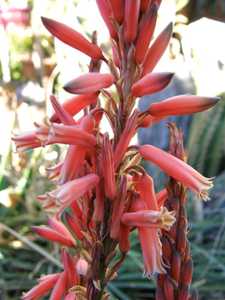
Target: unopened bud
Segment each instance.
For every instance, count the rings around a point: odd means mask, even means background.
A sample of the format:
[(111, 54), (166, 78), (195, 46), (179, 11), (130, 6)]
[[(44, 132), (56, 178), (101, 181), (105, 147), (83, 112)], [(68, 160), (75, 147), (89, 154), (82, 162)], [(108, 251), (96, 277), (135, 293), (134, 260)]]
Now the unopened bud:
[(82, 258), (81, 258), (77, 261), (76, 266), (76, 270), (79, 275), (85, 276), (87, 273), (88, 268), (88, 264), (86, 260)]

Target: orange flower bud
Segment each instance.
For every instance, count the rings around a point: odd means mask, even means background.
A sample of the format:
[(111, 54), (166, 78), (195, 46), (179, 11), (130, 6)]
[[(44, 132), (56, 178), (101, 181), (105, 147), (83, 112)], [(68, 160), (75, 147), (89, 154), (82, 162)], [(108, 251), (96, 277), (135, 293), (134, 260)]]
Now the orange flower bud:
[(152, 0), (141, 0), (141, 12), (143, 12), (144, 13), (148, 8), (151, 3)]
[(124, 36), (127, 43), (130, 43), (134, 41), (136, 37), (137, 33), (138, 26), (138, 22), (140, 9), (140, 0), (125, 0), (125, 11), (124, 30)]
[(52, 35), (56, 37), (63, 42), (76, 49), (95, 59), (100, 59), (103, 57), (101, 49), (96, 45), (91, 43), (78, 32), (74, 30), (68, 26), (62, 23), (52, 20), (48, 18), (42, 17), (42, 21), (44, 25)]
[(124, 0), (109, 0), (110, 3), (113, 11), (113, 14), (118, 23), (121, 24), (123, 22), (124, 14)]
[(172, 32), (173, 27), (171, 22), (157, 38), (152, 45), (148, 51), (144, 61), (143, 66), (142, 76), (143, 76), (152, 71), (160, 59), (167, 47), (169, 43)]
[(33, 226), (32, 228), (37, 234), (46, 239), (69, 247), (73, 247), (75, 245), (75, 241), (71, 239), (52, 229), (46, 226)]
[(173, 115), (182, 115), (195, 113), (203, 111), (208, 109), (216, 105), (220, 98), (216, 97), (204, 97), (188, 95), (180, 95), (178, 96), (172, 97), (157, 103), (152, 103), (150, 106), (148, 110), (151, 115), (155, 117), (165, 117)]
[(110, 87), (115, 81), (114, 77), (110, 74), (104, 74), (92, 72), (87, 74), (79, 76), (79, 77), (71, 81), (64, 86), (64, 88), (67, 92), (77, 94), (87, 94), (94, 93), (104, 88)]
[(35, 286), (29, 291), (22, 296), (22, 300), (27, 300), (38, 299), (44, 296), (48, 293), (50, 289), (52, 289), (59, 278), (60, 277), (60, 273), (56, 273), (58, 274), (46, 275), (49, 277), (43, 276), (47, 278), (41, 278), (39, 284)]
[(61, 300), (63, 296), (65, 293), (67, 282), (67, 275), (65, 271), (61, 273), (52, 291), (51, 295), (49, 299), (52, 300)]
[(174, 74), (172, 73), (166, 72), (168, 73), (154, 73), (145, 75), (144, 77), (135, 83), (132, 87), (132, 95), (136, 97), (141, 97), (148, 94), (152, 94), (157, 92), (165, 88), (170, 82)]
[(109, 31), (111, 37), (114, 39), (117, 37), (117, 31), (116, 33), (112, 20), (113, 22), (113, 18), (112, 7), (111, 8), (107, 0), (96, 0), (96, 2), (98, 6), (100, 13)]
[(64, 268), (67, 277), (68, 285), (69, 288), (74, 286), (75, 285), (79, 283), (79, 277), (77, 273), (76, 272), (75, 267), (75, 263), (74, 259), (70, 255), (65, 249), (63, 249), (61, 255)]
[(153, 35), (155, 28), (157, 17), (157, 13), (158, 9), (157, 5), (153, 4), (148, 10), (143, 17), (139, 26), (139, 28), (138, 35), (135, 49), (135, 58), (137, 63), (140, 64), (143, 62), (145, 56), (150, 42), (153, 36)]

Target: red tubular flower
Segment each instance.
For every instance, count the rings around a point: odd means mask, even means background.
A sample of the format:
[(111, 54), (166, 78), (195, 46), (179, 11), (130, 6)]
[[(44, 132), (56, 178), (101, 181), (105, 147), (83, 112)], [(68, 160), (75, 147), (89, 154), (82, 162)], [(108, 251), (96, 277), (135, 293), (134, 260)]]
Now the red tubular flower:
[(141, 0), (141, 12), (144, 12), (142, 13), (146, 12), (146, 11), (151, 3), (152, 0)]
[(155, 117), (165, 117), (173, 115), (182, 115), (195, 113), (203, 111), (208, 109), (216, 105), (220, 98), (216, 97), (204, 97), (188, 95), (180, 95), (178, 96), (172, 97), (162, 101), (158, 103), (155, 103), (151, 104), (148, 110), (151, 115)]
[(158, 210), (158, 204), (156, 200), (156, 197), (154, 187), (154, 183), (152, 177), (151, 177), (145, 173), (144, 175), (140, 176), (136, 179), (137, 178), (134, 178), (135, 182), (135, 188), (140, 195), (140, 197), (145, 203), (147, 209), (150, 210)]
[(65, 294), (66, 287), (67, 283), (67, 275), (65, 271), (61, 273), (52, 291), (50, 298), (50, 300), (61, 300), (62, 298)]
[(146, 56), (144, 61), (143, 66), (142, 76), (143, 76), (152, 71), (160, 59), (167, 47), (169, 43), (173, 28), (172, 24), (171, 22), (157, 38), (149, 49)]
[(114, 199), (114, 198), (116, 194), (116, 188), (115, 173), (115, 169), (113, 157), (113, 150), (109, 138), (107, 134), (105, 134), (103, 138), (102, 151), (102, 173), (104, 178), (104, 182), (105, 192), (106, 196), (110, 198), (110, 199)]
[[(96, 94), (91, 94), (75, 96), (69, 99), (62, 103), (62, 107), (72, 116), (76, 115), (78, 113), (83, 109), (88, 106), (94, 104), (96, 104), (98, 96), (97, 92)], [(50, 121), (53, 122), (61, 122), (55, 113), (50, 117)]]
[(115, 169), (117, 169), (117, 168), (121, 162), (122, 159), (127, 150), (127, 148), (133, 136), (135, 135), (137, 128), (138, 113), (136, 110), (130, 118), (129, 118), (123, 131), (120, 137), (120, 139), (116, 147), (114, 154)]
[(41, 146), (41, 142), (37, 137), (35, 131), (31, 131), (22, 134), (13, 136), (12, 139), (15, 142), (16, 146), (16, 150), (20, 152), (31, 149), (37, 148)]
[(56, 116), (60, 121), (61, 122), (66, 125), (75, 125), (76, 123), (72, 116), (70, 115), (58, 101), (54, 95), (51, 95), (50, 98), (53, 109), (55, 110)]
[(104, 215), (104, 183), (103, 178), (96, 187), (96, 196), (95, 203), (94, 218), (96, 221), (97, 222), (102, 222)]
[(113, 208), (111, 224), (110, 233), (110, 237), (115, 240), (120, 240), (121, 218), (124, 212), (126, 199), (127, 197), (127, 180), (126, 176), (121, 177), (121, 181), (118, 193), (117, 192), (117, 196), (113, 204)]
[(32, 228), (37, 234), (46, 239), (51, 241), (56, 242), (62, 245), (66, 246), (71, 247), (75, 246), (75, 241), (71, 239), (66, 236), (63, 235), (59, 232), (55, 231), (55, 230), (50, 228), (46, 226), (33, 226)]
[(71, 204), (74, 200), (78, 199), (93, 188), (95, 186), (98, 184), (99, 178), (96, 174), (89, 174), (87, 175), (71, 181), (67, 182), (60, 187), (53, 191), (47, 194), (47, 196), (56, 200), (56, 202), (60, 202), (62, 204), (67, 206)]
[(109, 0), (109, 1), (111, 5), (114, 17), (119, 24), (121, 24), (123, 22), (124, 16), (124, 0)]
[[(67, 181), (69, 181), (75, 179), (79, 171), (81, 165), (83, 164), (87, 150), (87, 147), (75, 146), (71, 145), (68, 150), (60, 173), (59, 184), (63, 184)], [(80, 126), (85, 132), (92, 133), (94, 129), (94, 122), (95, 124), (94, 118), (90, 115), (88, 115), (81, 119)]]
[(115, 81), (114, 77), (110, 74), (102, 74), (93, 72), (83, 75), (82, 75), (66, 84), (64, 88), (67, 92), (77, 94), (87, 94), (94, 93), (104, 88), (106, 88), (112, 85)]
[[(153, 225), (148, 228), (146, 227), (145, 216), (143, 222), (142, 219), (144, 211), (147, 217), (148, 212), (146, 203), (140, 198), (138, 198), (133, 201), (131, 208), (131, 213), (124, 214), (122, 218), (122, 222), (126, 221), (126, 224), (132, 224), (141, 225), (137, 227), (144, 261), (145, 271), (145, 276), (149, 278), (156, 273), (165, 273), (165, 270), (162, 259), (162, 246), (159, 237), (159, 229)], [(164, 219), (165, 225), (167, 222), (166, 230), (173, 224), (174, 220), (173, 213), (166, 211), (165, 215), (169, 216), (168, 220)], [(133, 215), (137, 222), (135, 223), (131, 222)], [(152, 213), (157, 215), (158, 210)], [(149, 223), (149, 215), (147, 218)], [(153, 194), (153, 192), (150, 193)]]
[(135, 39), (137, 35), (138, 23), (140, 8), (140, 0), (125, 0), (125, 10), (124, 29), (124, 37), (126, 42), (129, 43), (133, 42)]
[(108, 1), (109, 0), (96, 0), (96, 2), (98, 6), (100, 13), (109, 31), (111, 37), (114, 39), (117, 37), (117, 32), (115, 30), (113, 23), (113, 14), (112, 9), (109, 4)]
[(76, 271), (75, 266), (75, 261), (73, 257), (64, 249), (63, 248), (61, 255), (61, 259), (63, 263), (65, 274), (66, 272), (67, 282), (67, 286), (70, 288), (79, 283), (79, 276)]
[(130, 233), (130, 227), (127, 226), (123, 224), (121, 224), (120, 227), (119, 243), (119, 247), (121, 252), (124, 253), (128, 252), (130, 249), (129, 235)]
[(132, 86), (132, 95), (136, 97), (141, 97), (148, 94), (152, 94), (162, 90), (163, 89), (169, 84), (174, 74), (172, 73), (167, 72), (163, 73), (151, 73), (146, 75)]
[(121, 66), (121, 63), (117, 47), (112, 41), (112, 49), (113, 61), (118, 68), (122, 67)]
[(181, 160), (170, 154), (156, 147), (149, 145), (144, 145), (139, 147), (139, 152), (144, 159), (150, 161), (155, 164), (166, 173), (173, 178), (179, 181), (189, 188), (195, 192), (204, 200), (208, 200), (208, 190), (213, 187), (212, 179), (207, 178), (203, 176), (190, 166)]
[(144, 59), (150, 42), (153, 36), (153, 35), (155, 28), (157, 17), (157, 13), (158, 9), (157, 5), (154, 4), (150, 6), (150, 7), (146, 12), (139, 26), (138, 37), (136, 42), (135, 53), (135, 58), (137, 63), (140, 64), (142, 63)]
[(47, 145), (50, 144), (57, 143), (74, 145), (78, 145), (84, 147), (94, 147), (96, 144), (96, 138), (92, 135), (88, 133), (80, 128), (76, 126), (70, 126), (54, 123), (51, 126), (47, 137), (42, 135), (43, 134), (37, 134), (38, 138)]
[(56, 273), (58, 274), (55, 274), (44, 276), (46, 278), (41, 278), (39, 284), (34, 287), (29, 291), (22, 296), (22, 299), (25, 300), (31, 300), (38, 299), (46, 295), (54, 286), (58, 280), (61, 274), (60, 273)]
[(164, 208), (159, 211), (155, 210), (140, 210), (136, 212), (134, 212), (124, 213), (121, 220), (126, 226), (137, 227), (143, 227), (148, 228), (146, 227), (155, 228), (160, 228), (165, 230), (169, 230), (172, 225), (175, 221), (174, 213), (173, 212), (169, 212), (166, 208)]
[(93, 58), (94, 59), (99, 59), (103, 58), (103, 55), (101, 49), (96, 45), (91, 43), (78, 32), (74, 30), (68, 26), (62, 23), (53, 20), (48, 18), (42, 17), (42, 21), (44, 25), (52, 35), (56, 37), (63, 42), (72, 47), (80, 51)]
[(166, 272), (164, 264), (162, 258), (162, 246), (159, 237), (158, 232), (156, 229), (152, 228), (139, 227), (138, 230), (139, 240), (140, 240), (145, 269), (144, 274), (147, 278), (151, 278), (154, 274), (158, 273), (158, 274)]
[(59, 221), (54, 217), (48, 219), (48, 224), (51, 228), (59, 233), (65, 237), (71, 240), (73, 240), (73, 238), (71, 234), (68, 230), (63, 224), (63, 223)]
[(75, 235), (78, 238), (76, 239), (82, 240), (83, 238), (84, 237), (82, 231), (81, 233), (81, 229), (78, 223), (74, 217), (67, 213), (65, 213), (65, 219), (68, 225), (68, 226)]
[(168, 192), (166, 188), (162, 190), (156, 194), (156, 198), (159, 209), (160, 208), (163, 206), (168, 197)]

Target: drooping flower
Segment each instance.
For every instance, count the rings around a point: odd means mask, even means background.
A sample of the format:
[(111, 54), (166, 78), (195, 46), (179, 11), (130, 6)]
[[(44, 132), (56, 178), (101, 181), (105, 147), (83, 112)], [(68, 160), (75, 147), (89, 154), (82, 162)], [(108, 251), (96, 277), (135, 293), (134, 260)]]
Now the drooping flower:
[(217, 104), (220, 99), (219, 97), (204, 97), (189, 95), (181, 95), (173, 97), (172, 97), (157, 103), (152, 103), (149, 108), (148, 110), (151, 115), (155, 117), (165, 117), (173, 115), (182, 115), (195, 113), (203, 111), (208, 109), (212, 107)]
[(144, 145), (139, 147), (139, 152), (144, 159), (150, 161), (158, 166), (166, 173), (173, 178), (179, 181), (189, 188), (195, 192), (204, 200), (208, 200), (208, 190), (213, 187), (212, 179), (207, 178), (203, 176), (190, 166), (181, 160), (166, 152), (158, 148), (151, 145)]
[(151, 73), (146, 75), (141, 79), (135, 83), (134, 84), (132, 87), (132, 92), (133, 96), (140, 97), (148, 94), (152, 94), (157, 92), (165, 88), (170, 82), (174, 74), (172, 73), (167, 72), (167, 73)]
[(42, 17), (42, 21), (45, 27), (49, 30), (52, 35), (56, 37), (63, 42), (74, 48), (79, 50), (94, 59), (100, 59), (103, 57), (101, 49), (96, 45), (91, 43), (84, 37), (78, 32), (68, 26), (64, 24), (45, 17)]
[(70, 93), (77, 94), (89, 94), (97, 92), (102, 89), (105, 88), (110, 87), (115, 81), (114, 77), (110, 74), (102, 74), (93, 72), (83, 75), (82, 75), (67, 83), (64, 87), (65, 90)]

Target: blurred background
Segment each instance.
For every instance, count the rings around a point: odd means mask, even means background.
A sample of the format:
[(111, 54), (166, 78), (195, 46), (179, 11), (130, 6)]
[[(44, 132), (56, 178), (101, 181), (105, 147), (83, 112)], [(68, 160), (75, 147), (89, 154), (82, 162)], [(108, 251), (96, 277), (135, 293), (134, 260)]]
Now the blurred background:
[[(98, 29), (99, 41), (107, 52), (108, 47), (107, 40), (108, 36), (98, 12), (94, 0), (49, 0), (45, 1), (31, 0), (0, 0), (0, 175), (0, 300), (18, 300), (22, 292), (32, 287), (39, 275), (53, 272), (60, 268), (58, 250), (57, 246), (50, 245), (33, 234), (30, 229), (31, 225), (44, 224), (46, 217), (35, 200), (37, 195), (51, 188), (51, 184), (46, 178), (45, 166), (50, 166), (57, 162), (65, 149), (54, 146), (49, 146), (42, 150), (38, 149), (21, 154), (16, 153), (10, 139), (13, 132), (32, 130), (34, 121), (41, 122), (50, 114), (48, 96), (54, 91), (62, 101), (67, 97), (61, 87), (66, 81), (87, 70), (88, 59), (78, 52), (53, 39), (43, 27), (40, 20), (41, 14), (68, 24), (90, 37), (94, 29)], [(225, 0), (164, 0), (160, 9), (157, 32), (161, 31), (170, 21), (174, 21), (174, 33), (169, 47), (156, 70), (172, 71), (176, 73), (174, 80), (167, 89), (162, 92), (140, 100), (139, 106), (142, 110), (153, 101), (158, 101), (172, 95), (192, 93), (199, 95), (218, 96), (224, 98), (215, 109), (193, 116), (172, 118), (168, 121), (175, 121), (184, 131), (185, 144), (190, 164), (208, 177), (216, 176), (215, 185), (211, 193), (211, 202), (203, 204), (191, 194), (188, 204), (190, 227), (189, 237), (191, 241), (194, 264), (194, 278), (192, 288), (194, 293), (199, 294), (199, 299), (225, 299), (225, 124)], [(132, 238), (132, 250), (126, 260), (118, 276), (108, 287), (113, 299), (129, 300), (154, 299), (154, 280), (149, 281), (142, 277), (143, 266), (138, 242), (134, 234)], [(149, 129), (141, 129), (137, 137), (140, 143), (151, 143), (166, 149), (168, 144), (167, 120)], [(166, 182), (159, 170), (148, 164), (148, 169), (154, 177), (157, 184), (156, 190)]]

